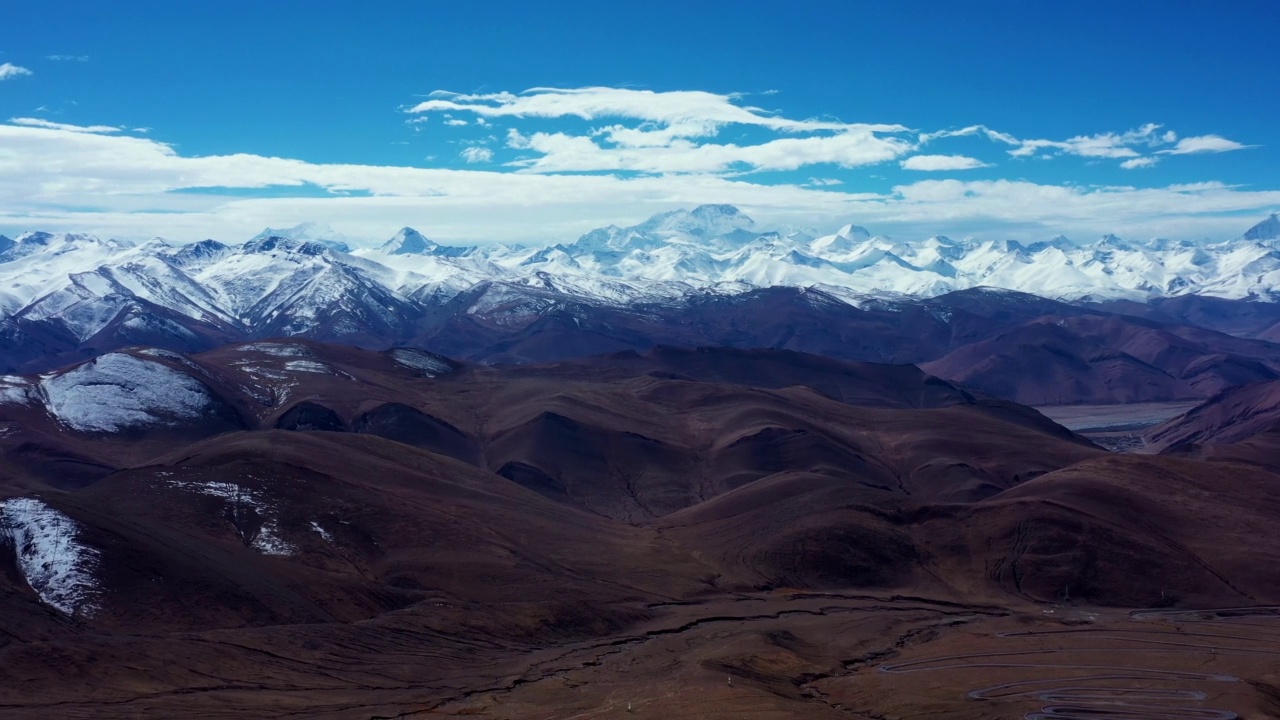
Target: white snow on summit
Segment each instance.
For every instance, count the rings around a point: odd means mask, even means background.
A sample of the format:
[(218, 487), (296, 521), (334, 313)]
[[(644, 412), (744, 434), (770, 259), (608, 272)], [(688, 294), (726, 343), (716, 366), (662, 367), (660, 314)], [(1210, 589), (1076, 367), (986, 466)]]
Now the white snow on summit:
[(81, 542), (79, 523), (35, 497), (17, 497), (0, 501), (0, 539), (12, 545), (21, 575), (43, 602), (69, 615), (92, 615), (96, 610), (100, 589), (94, 575), (99, 559), (99, 551)]
[(114, 432), (128, 427), (169, 423), (176, 420), (199, 418), (214, 402), (204, 385), (192, 377), (160, 363), (144, 360), (122, 353), (109, 353), (61, 374), (42, 376), (41, 384), (50, 412), (63, 423), (73, 429), (90, 432)]
[(1276, 240), (1280, 239), (1280, 213), (1273, 213), (1268, 218), (1249, 229), (1242, 237), (1246, 240), (1262, 241), (1269, 240)]
[(349, 252), (351, 248), (351, 239), (335, 230), (329, 224), (313, 222), (305, 222), (290, 228), (266, 228), (252, 239), (251, 242), (274, 237), (279, 237), (304, 242), (313, 242), (321, 244), (341, 252)]
[[(585, 233), (574, 242), (535, 247), (497, 245), (445, 246), (407, 227), (377, 249), (342, 250), (331, 227), (312, 224), (266, 231), (240, 246), (208, 241), (176, 247), (158, 239), (139, 246), (75, 234), (25, 233), (0, 253), (0, 323), (36, 323), (84, 342), (104, 331), (178, 337), (198, 345), (178, 322), (184, 317), (232, 331), (279, 337), (312, 333), (378, 333), (413, 321), (424, 307), (443, 307), (459, 299), (461, 312), (482, 315), (495, 309), (520, 318), (546, 310), (565, 298), (617, 306), (678, 300), (694, 293), (729, 294), (766, 286), (821, 287), (840, 297), (928, 297), (976, 287), (997, 287), (1061, 300), (1145, 299), (1188, 294), (1280, 301), (1280, 215), (1272, 215), (1234, 239), (1217, 242), (1122, 239), (1109, 234), (1093, 242), (1073, 242), (1060, 236), (1027, 243), (995, 238), (892, 238), (850, 223), (829, 234), (771, 231), (729, 204), (660, 213), (632, 227), (607, 226)], [(172, 315), (155, 314), (156, 305)]]
[(404, 227), (394, 236), (379, 248), (379, 251), (391, 255), (416, 254), (426, 254), (439, 247), (436, 243), (431, 241), (412, 228)]

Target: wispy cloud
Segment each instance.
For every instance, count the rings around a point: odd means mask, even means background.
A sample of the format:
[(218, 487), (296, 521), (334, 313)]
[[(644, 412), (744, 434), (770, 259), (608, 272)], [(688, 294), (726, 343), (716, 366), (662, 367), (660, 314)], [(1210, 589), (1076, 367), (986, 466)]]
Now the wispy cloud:
[(1160, 151), (1164, 154), (1178, 155), (1208, 153), (1217, 153), (1234, 151), (1252, 147), (1215, 135), (1200, 136), (1183, 138), (1171, 149)]
[(1131, 158), (1120, 163), (1120, 167), (1124, 169), (1136, 169), (1152, 167), (1158, 164), (1160, 158), (1153, 156), (1145, 156), (1143, 157)]
[(29, 76), (34, 74), (30, 69), (7, 62), (0, 65), (0, 81), (22, 76)]
[(517, 133), (508, 136), (509, 148), (535, 150), (539, 157), (513, 161), (510, 165), (527, 171), (546, 173), (605, 171), (628, 171), (655, 174), (740, 172), (766, 170), (784, 171), (824, 163), (850, 168), (892, 160), (909, 152), (912, 146), (908, 141), (863, 131), (800, 138), (784, 137), (753, 145), (701, 143), (673, 140), (670, 144), (633, 147), (603, 147), (589, 137), (557, 133), (536, 133), (527, 136)]
[(487, 163), (492, 161), (494, 154), (492, 150), (488, 148), (480, 146), (471, 146), (463, 149), (460, 153), (461, 157), (469, 164), (483, 163)]
[(955, 171), (990, 167), (990, 165), (975, 158), (959, 155), (917, 155), (905, 159), (900, 164), (904, 169), (920, 171)]
[(899, 125), (858, 125), (818, 120), (795, 120), (784, 118), (760, 108), (734, 104), (739, 95), (692, 91), (661, 92), (623, 88), (589, 87), (576, 89), (556, 88), (533, 88), (518, 94), (507, 92), (483, 94), (462, 94), (438, 90), (429, 94), (430, 99), (408, 108), (407, 112), (414, 114), (440, 111), (467, 112), (486, 117), (526, 117), (557, 118), (573, 116), (587, 121), (605, 118), (623, 118), (658, 123), (665, 127), (678, 126), (689, 136), (705, 137), (715, 134), (716, 129), (730, 124), (753, 125), (781, 131), (840, 131), (855, 128), (884, 132), (900, 132), (908, 129)]
[(1042, 157), (1053, 154), (1068, 155), (1098, 159), (1121, 159), (1120, 167), (1127, 169), (1150, 167), (1158, 164), (1158, 159), (1140, 152), (1146, 150), (1156, 155), (1180, 155), (1227, 152), (1253, 147), (1216, 135), (1209, 135), (1181, 138), (1172, 130), (1162, 130), (1160, 124), (1150, 123), (1123, 133), (1110, 132), (1084, 136), (1076, 136), (1063, 141), (1037, 139), (1019, 140), (1012, 138), (998, 138), (1003, 142), (1018, 145), (1008, 153), (1015, 157)]
[[(421, 116), (441, 112), (449, 125), (455, 114), (473, 114), (478, 124), (493, 118), (611, 120), (609, 124), (578, 133), (564, 131), (523, 133), (514, 128), (508, 130), (508, 147), (535, 152), (537, 156), (514, 160), (508, 165), (527, 172), (550, 173), (574, 172), (717, 173), (796, 169), (803, 166), (826, 163), (842, 167), (856, 167), (895, 159), (911, 151), (912, 141), (899, 135), (910, 133), (904, 125), (848, 123), (824, 119), (790, 119), (760, 108), (739, 104), (743, 95), (688, 91), (660, 92), (622, 88), (591, 87), (578, 89), (536, 88), (518, 94), (506, 92), (468, 95), (438, 91), (405, 112)], [(720, 143), (712, 140), (728, 126), (759, 129), (777, 134), (754, 143)]]
[[(19, 117), (21, 118), (12, 118), (8, 121), (13, 124), (22, 126), (73, 132), (101, 134), (102, 133), (117, 133), (123, 131), (120, 127), (102, 125), (84, 126), (55, 122), (37, 118)], [(147, 129), (139, 128), (134, 130), (145, 132)]]
[(79, 55), (57, 54), (46, 56), (46, 59), (53, 61), (87, 62), (90, 59), (88, 55)]
[[(829, 119), (795, 119), (742, 103), (746, 95), (688, 91), (661, 92), (626, 88), (591, 87), (574, 89), (536, 88), (520, 93), (505, 92), (470, 94), (435, 91), (427, 99), (405, 110), (419, 121), (439, 112), (450, 126), (467, 122), (455, 115), (470, 114), (476, 123), (502, 118), (517, 125), (508, 129), (508, 147), (529, 152), (507, 164), (520, 171), (542, 173), (603, 172), (740, 174), (761, 171), (789, 171), (821, 163), (849, 169), (897, 160), (907, 170), (941, 172), (960, 171), (991, 166), (989, 161), (967, 155), (924, 154), (906, 157), (924, 146), (956, 138), (978, 136), (1008, 147), (1007, 154), (1017, 158), (1073, 156), (1097, 160), (1120, 160), (1125, 169), (1154, 166), (1151, 154), (1190, 154), (1241, 149), (1247, 146), (1213, 134), (1179, 140), (1177, 134), (1153, 122), (1128, 131), (1073, 136), (1064, 140), (1023, 138), (983, 125), (928, 131), (913, 130), (897, 123), (847, 123)], [(607, 123), (576, 132), (566, 129), (524, 131), (529, 120), (570, 119)], [(721, 142), (717, 137), (735, 125), (735, 143)]]
[(932, 132), (926, 132), (919, 135), (919, 141), (922, 145), (938, 139), (983, 135), (994, 142), (999, 142), (1011, 145), (1020, 145), (1021, 141), (1009, 134), (998, 131), (982, 125), (974, 125), (957, 129), (948, 129)]
[(1029, 157), (1037, 155), (1046, 150), (1089, 158), (1105, 158), (1109, 159), (1132, 158), (1140, 155), (1135, 146), (1155, 147), (1175, 141), (1177, 135), (1170, 131), (1158, 132), (1162, 126), (1150, 122), (1140, 128), (1122, 133), (1109, 132), (1086, 136), (1075, 136), (1064, 141), (1042, 140), (1021, 140), (1018, 147), (1008, 153), (1016, 157)]

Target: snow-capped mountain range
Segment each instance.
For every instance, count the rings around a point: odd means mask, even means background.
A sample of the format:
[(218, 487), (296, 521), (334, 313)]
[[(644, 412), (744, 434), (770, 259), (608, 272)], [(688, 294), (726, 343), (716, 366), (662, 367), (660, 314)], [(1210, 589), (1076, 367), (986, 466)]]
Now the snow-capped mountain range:
[(299, 335), (374, 339), (406, 336), (424, 314), (445, 312), (491, 318), (527, 317), (566, 303), (624, 306), (677, 304), (704, 297), (730, 297), (768, 287), (810, 288), (855, 307), (887, 298), (930, 297), (974, 287), (1004, 288), (1062, 300), (1137, 300), (1192, 294), (1222, 298), (1273, 301), (1280, 299), (1280, 217), (1273, 215), (1234, 240), (1206, 243), (1157, 239), (1139, 243), (1108, 235), (1088, 244), (1057, 237), (1032, 243), (937, 236), (915, 241), (879, 236), (853, 224), (825, 236), (769, 231), (730, 205), (706, 205), (657, 215), (636, 226), (599, 228), (568, 244), (528, 247), (493, 244), (467, 247), (442, 245), (407, 227), (376, 249), (351, 249), (351, 241), (321, 223), (266, 230), (241, 245), (228, 245), (212, 240), (179, 246), (160, 239), (138, 244), (80, 234), (25, 233), (12, 240), (0, 237), (0, 337), (11, 347), (28, 341), (67, 349), (108, 331), (143, 342), (162, 336), (205, 346), (213, 339)]

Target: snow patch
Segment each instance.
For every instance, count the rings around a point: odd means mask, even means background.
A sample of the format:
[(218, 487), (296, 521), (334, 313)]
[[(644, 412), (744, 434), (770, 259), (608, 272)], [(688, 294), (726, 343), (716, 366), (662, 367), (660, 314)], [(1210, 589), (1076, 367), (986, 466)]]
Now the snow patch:
[(219, 482), (198, 482), (178, 480), (169, 480), (168, 484), (173, 487), (212, 497), (239, 502), (244, 502), (255, 507), (261, 505), (261, 501), (257, 493), (233, 483)]
[(138, 351), (138, 353), (150, 357), (163, 358), (182, 362), (186, 362), (186, 358), (180, 354), (172, 351), (156, 348), (145, 348)]
[(129, 427), (174, 423), (179, 420), (199, 419), (212, 405), (214, 400), (203, 384), (190, 376), (162, 364), (141, 359), (122, 353), (110, 353), (60, 375), (43, 376), (41, 382), (50, 410), (63, 424), (80, 431), (114, 432)]
[(297, 372), (301, 372), (325, 374), (332, 374), (332, 370), (325, 364), (318, 362), (306, 360), (296, 360), (285, 363), (286, 370)]
[(0, 538), (12, 545), (21, 575), (43, 602), (69, 615), (91, 615), (99, 609), (98, 601), (101, 592), (93, 573), (99, 563), (99, 552), (81, 541), (80, 526), (74, 520), (34, 497), (18, 497), (0, 501)]
[(241, 389), (260, 403), (269, 407), (278, 406), (285, 402), (299, 383), (287, 372), (280, 369), (258, 365), (251, 361), (238, 361), (232, 365), (250, 377), (254, 385), (242, 385)]
[(0, 376), (0, 405), (8, 404), (23, 405), (32, 403), (36, 399), (36, 395), (33, 384), (20, 376)]
[(256, 343), (242, 346), (240, 350), (263, 353), (277, 357), (309, 357), (312, 353), (306, 348), (299, 345), (283, 343)]
[(191, 331), (181, 325), (168, 319), (145, 316), (134, 316), (123, 322), (121, 326), (124, 330), (140, 333), (152, 333), (194, 341), (198, 339)]
[[(272, 516), (277, 510), (276, 506), (261, 493), (234, 483), (217, 481), (203, 482), (169, 479), (167, 484), (173, 487), (226, 501), (225, 513), (243, 543), (265, 555), (288, 556), (296, 554), (296, 546), (282, 537), (278, 519)], [(261, 516), (263, 521), (254, 528), (256, 516)]]
[(408, 349), (395, 349), (391, 353), (395, 361), (403, 366), (419, 371), (428, 377), (434, 377), (439, 374), (445, 374), (453, 371), (452, 366), (438, 356), (423, 351)]
[(265, 555), (278, 556), (290, 556), (296, 552), (295, 546), (280, 536), (277, 520), (271, 519), (262, 524), (252, 542), (252, 547)]

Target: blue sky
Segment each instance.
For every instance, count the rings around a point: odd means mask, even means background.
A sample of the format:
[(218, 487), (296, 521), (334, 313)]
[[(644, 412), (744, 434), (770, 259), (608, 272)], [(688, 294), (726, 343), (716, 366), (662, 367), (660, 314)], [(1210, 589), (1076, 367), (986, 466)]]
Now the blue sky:
[(1280, 98), (1274, 36), (1280, 11), (1273, 2), (1193, 3), (981, 3), (687, 2), (620, 4), (592, 2), (451, 4), (398, 2), (28, 3), (5, 10), (7, 31), (0, 40), (0, 231), (83, 230), (118, 236), (240, 239), (262, 228), (320, 219), (355, 237), (377, 240), (408, 223), (439, 239), (457, 241), (566, 239), (599, 224), (635, 222), (657, 211), (707, 202), (733, 202), (764, 221), (826, 229), (849, 221), (910, 238), (939, 232), (1033, 238), (1057, 233), (1226, 238), (1280, 207)]

